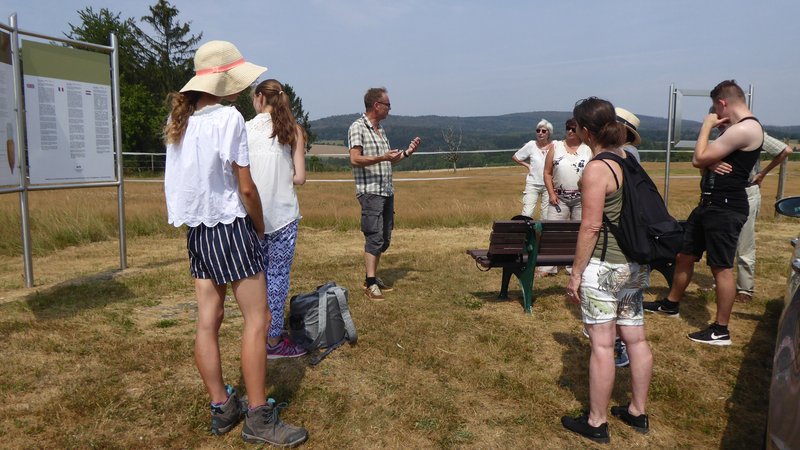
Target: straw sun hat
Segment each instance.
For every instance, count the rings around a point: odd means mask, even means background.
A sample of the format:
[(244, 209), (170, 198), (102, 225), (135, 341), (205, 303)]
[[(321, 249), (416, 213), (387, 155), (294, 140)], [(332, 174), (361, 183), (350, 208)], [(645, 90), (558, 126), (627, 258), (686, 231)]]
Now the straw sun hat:
[(250, 86), (267, 68), (247, 62), (236, 47), (232, 43), (224, 41), (210, 41), (198, 48), (195, 54), (194, 61), (195, 75), (179, 92), (194, 91), (205, 92), (219, 97), (223, 97), (241, 92)]
[(637, 130), (640, 125), (640, 121), (638, 117), (632, 113), (627, 110), (622, 108), (616, 107), (615, 112), (617, 117), (617, 121), (623, 124), (627, 129), (634, 137), (634, 140), (630, 143), (634, 146), (638, 146), (641, 142), (641, 138)]

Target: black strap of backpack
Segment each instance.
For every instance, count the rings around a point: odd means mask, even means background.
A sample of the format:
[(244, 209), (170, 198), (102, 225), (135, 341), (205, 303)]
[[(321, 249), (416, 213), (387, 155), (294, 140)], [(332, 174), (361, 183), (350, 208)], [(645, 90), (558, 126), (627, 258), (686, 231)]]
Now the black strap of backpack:
[[(601, 261), (605, 261), (606, 251), (607, 253), (608, 237), (609, 228), (611, 225), (611, 221), (604, 211), (603, 216), (603, 246), (601, 254)], [(604, 159), (598, 158), (598, 160), (604, 163), (610, 170), (613, 176), (618, 190), (620, 189), (620, 185), (616, 174), (613, 169), (608, 162)]]
[(328, 347), (326, 351), (312, 358), (309, 364), (313, 366), (318, 364), (324, 360), (327, 356), (346, 342), (345, 337), (338, 342)]

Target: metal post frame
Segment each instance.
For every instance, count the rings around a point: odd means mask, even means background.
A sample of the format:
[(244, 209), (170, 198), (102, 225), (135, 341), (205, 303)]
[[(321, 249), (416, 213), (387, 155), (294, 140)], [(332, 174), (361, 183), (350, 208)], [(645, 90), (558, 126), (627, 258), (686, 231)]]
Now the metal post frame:
[[(32, 288), (34, 283), (32, 264), (28, 195), (30, 191), (102, 187), (117, 187), (118, 199), (120, 270), (127, 269), (123, 171), (120, 99), (119, 54), (119, 44), (116, 36), (111, 34), (111, 46), (100, 45), (20, 30), (18, 25), (16, 13), (9, 17), (9, 26), (12, 36), (12, 62), (17, 118), (17, 137), (19, 157), (20, 183), (18, 188), (0, 190), (0, 194), (10, 192), (19, 192), (25, 281), (25, 288)], [(111, 55), (111, 88), (114, 135), (114, 151), (116, 158), (116, 180), (112, 182), (97, 182), (68, 184), (30, 185), (28, 161), (23, 96), (22, 90), (23, 80), (20, 62), (20, 35), (30, 36), (102, 52)]]

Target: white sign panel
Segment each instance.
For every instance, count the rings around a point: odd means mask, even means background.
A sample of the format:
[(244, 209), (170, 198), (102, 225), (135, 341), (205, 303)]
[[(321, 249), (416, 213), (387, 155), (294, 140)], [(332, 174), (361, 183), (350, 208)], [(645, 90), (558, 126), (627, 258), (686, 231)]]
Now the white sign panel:
[(115, 169), (110, 86), (36, 76), (25, 75), (24, 82), (29, 163), (31, 184), (43, 184), (73, 182), (115, 181)]
[(0, 31), (0, 142), (2, 142), (2, 156), (0, 156), (0, 186), (20, 185), (18, 146), (16, 142), (17, 117), (15, 107), (13, 69), (11, 63), (11, 52), (9, 34)]

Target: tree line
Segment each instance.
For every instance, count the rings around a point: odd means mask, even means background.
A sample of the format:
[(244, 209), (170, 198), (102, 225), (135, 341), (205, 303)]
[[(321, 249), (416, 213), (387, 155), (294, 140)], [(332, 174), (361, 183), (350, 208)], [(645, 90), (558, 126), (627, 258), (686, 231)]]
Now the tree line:
[[(193, 56), (202, 39), (203, 33), (194, 34), (189, 23), (179, 20), (179, 10), (166, 0), (159, 0), (149, 8), (149, 14), (138, 19), (123, 18), (120, 13), (106, 8), (94, 9), (90, 6), (78, 11), (80, 24), (68, 24), (70, 30), (63, 34), (70, 39), (104, 45), (110, 45), (110, 35), (115, 34), (119, 47), (120, 104), (122, 136), (122, 149), (126, 152), (150, 152), (161, 153), (166, 151), (160, 136), (170, 109), (165, 100), (168, 93), (177, 90), (193, 76)], [(304, 111), (301, 99), (290, 85), (284, 84), (284, 93), (289, 96), (296, 119), (308, 134), (307, 149), (313, 142), (316, 136), (312, 133), (308, 113)], [(247, 120), (255, 115), (248, 90), (241, 94), (234, 104)]]

